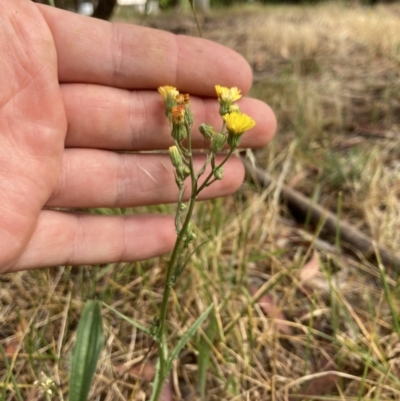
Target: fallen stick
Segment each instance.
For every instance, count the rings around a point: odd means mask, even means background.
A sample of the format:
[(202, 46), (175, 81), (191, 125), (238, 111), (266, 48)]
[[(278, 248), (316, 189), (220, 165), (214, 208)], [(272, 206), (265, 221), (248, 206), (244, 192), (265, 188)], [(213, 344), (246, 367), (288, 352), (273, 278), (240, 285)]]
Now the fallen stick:
[[(304, 219), (308, 218), (310, 222), (316, 226), (322, 224), (322, 229), (335, 236), (338, 234), (341, 241), (349, 244), (361, 252), (368, 258), (375, 256), (379, 252), (379, 258), (384, 266), (393, 268), (400, 273), (400, 255), (393, 252), (384, 247), (378, 245), (369, 237), (348, 223), (339, 219), (335, 214), (316, 204), (309, 198), (283, 184), (280, 194), (281, 198), (287, 205), (293, 214), (297, 216), (299, 215)], [(273, 179), (266, 173), (258, 168), (254, 168), (247, 160), (243, 160), (247, 173), (254, 181), (259, 183), (265, 189), (273, 183)]]

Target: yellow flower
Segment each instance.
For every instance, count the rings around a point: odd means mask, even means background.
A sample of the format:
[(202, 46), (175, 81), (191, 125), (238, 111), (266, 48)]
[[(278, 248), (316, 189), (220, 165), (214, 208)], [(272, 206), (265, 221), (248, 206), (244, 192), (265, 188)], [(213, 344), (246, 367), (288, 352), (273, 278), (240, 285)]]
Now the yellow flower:
[(253, 118), (243, 113), (233, 112), (224, 115), (223, 118), (226, 124), (227, 129), (229, 134), (241, 136), (244, 132), (249, 130), (254, 127), (256, 123)]
[(168, 86), (162, 86), (158, 88), (158, 92), (160, 93), (164, 100), (166, 100), (168, 97), (173, 98), (174, 98), (179, 95), (179, 94), (178, 90), (174, 87), (170, 86), (166, 85)]
[(222, 102), (231, 104), (231, 103), (236, 101), (241, 98), (241, 90), (236, 87), (229, 88), (218, 85), (216, 85), (215, 88), (220, 103), (223, 103)]

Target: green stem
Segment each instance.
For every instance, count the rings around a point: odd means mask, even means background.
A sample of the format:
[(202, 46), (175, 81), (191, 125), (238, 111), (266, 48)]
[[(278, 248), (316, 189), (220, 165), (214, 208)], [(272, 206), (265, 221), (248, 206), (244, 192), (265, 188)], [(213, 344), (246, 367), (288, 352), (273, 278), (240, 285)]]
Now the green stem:
[(194, 171), (191, 138), (188, 126), (187, 129), (188, 133), (187, 137), (189, 156), (189, 166), (192, 186), (192, 190), (187, 213), (181, 230), (180, 230), (168, 265), (163, 297), (161, 305), (160, 320), (156, 336), (157, 340), (159, 357), (159, 379), (156, 388), (153, 389), (153, 393), (151, 399), (153, 401), (158, 401), (161, 393), (164, 382), (169, 372), (168, 365), (169, 365), (169, 361), (165, 359), (164, 351), (165, 333), (168, 302), (173, 283), (172, 281), (176, 268), (176, 263), (182, 243), (186, 234), (194, 209), (198, 193), (197, 188), (197, 181)]
[(195, 19), (199, 35), (200, 38), (202, 38), (202, 32), (199, 23), (198, 19), (197, 14), (194, 7), (194, 0), (189, 0), (190, 5), (192, 9)]
[(182, 211), (181, 206), (182, 208), (183, 201), (184, 187), (182, 186), (179, 190), (178, 201), (176, 214), (175, 219), (175, 223), (176, 233), (179, 234), (181, 230), (180, 226), (180, 222)]
[(212, 155), (208, 155), (205, 162), (202, 167), (199, 171), (197, 175), (196, 176), (196, 181), (203, 175), (205, 171), (207, 166), (212, 159)]
[[(207, 177), (203, 183), (197, 190), (197, 195), (206, 187), (211, 184), (209, 182), (209, 181), (214, 175), (214, 169), (212, 169), (212, 170)], [(226, 156), (222, 162), (216, 167), (218, 168), (223, 166), (227, 161), (232, 154), (235, 149), (233, 148), (231, 148)]]

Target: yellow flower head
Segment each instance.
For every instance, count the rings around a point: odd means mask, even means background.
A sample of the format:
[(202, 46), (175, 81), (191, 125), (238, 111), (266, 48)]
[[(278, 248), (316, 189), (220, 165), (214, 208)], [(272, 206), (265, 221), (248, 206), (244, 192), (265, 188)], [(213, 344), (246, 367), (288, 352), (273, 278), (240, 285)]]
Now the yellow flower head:
[(174, 87), (170, 86), (162, 86), (158, 88), (158, 92), (160, 93), (164, 100), (165, 100), (169, 97), (173, 99), (177, 96), (179, 95), (179, 94), (178, 90)]
[(245, 114), (236, 112), (232, 112), (224, 115), (223, 118), (226, 124), (227, 129), (229, 134), (241, 136), (244, 132), (249, 130), (254, 127), (256, 123), (253, 118)]
[(228, 103), (230, 104), (240, 99), (241, 97), (240, 89), (236, 87), (229, 88), (218, 85), (216, 85), (215, 88), (218, 98), (220, 103)]

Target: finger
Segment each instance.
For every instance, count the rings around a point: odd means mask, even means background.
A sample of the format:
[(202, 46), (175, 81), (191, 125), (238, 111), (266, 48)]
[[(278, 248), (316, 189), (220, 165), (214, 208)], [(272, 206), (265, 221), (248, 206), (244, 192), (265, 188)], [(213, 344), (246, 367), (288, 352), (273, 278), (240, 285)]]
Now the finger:
[[(65, 154), (62, 173), (55, 191), (45, 206), (58, 207), (118, 207), (137, 206), (176, 202), (178, 195), (178, 191), (174, 176), (173, 169), (168, 155), (144, 154), (119, 154), (97, 150), (67, 149)], [(238, 189), (243, 181), (244, 171), (242, 163), (237, 158), (232, 158), (224, 166), (224, 179), (215, 183), (201, 192), (200, 199), (207, 199), (213, 197), (225, 196), (232, 193)], [(196, 157), (195, 170), (199, 170), (204, 161), (204, 157)], [(189, 187), (185, 193), (186, 199), (190, 194)], [(222, 161), (222, 157), (218, 157), (217, 163)]]
[(243, 57), (231, 50), (220, 45), (203, 39), (177, 36), (167, 32), (132, 25), (111, 23), (78, 15), (42, 5), (37, 5), (45, 18), (53, 34), (58, 56), (59, 78), (61, 82), (74, 82), (93, 83), (124, 88), (147, 89), (165, 85), (173, 85), (184, 91), (195, 94), (209, 96), (214, 95), (214, 85), (237, 86), (247, 93), (252, 83), (251, 69)]
[(146, 259), (160, 255), (172, 249), (176, 238), (174, 229), (173, 218), (168, 216), (104, 216), (66, 213), (53, 211), (41, 211), (36, 229), (29, 243), (21, 257), (9, 271), (16, 271), (41, 267), (63, 265), (102, 264), (114, 262), (133, 261)]
[[(130, 150), (146, 150), (165, 149), (173, 143), (170, 133), (170, 126), (164, 112), (163, 102), (160, 95), (153, 91), (131, 91), (95, 85), (67, 84), (61, 86), (68, 120), (68, 132), (66, 140), (66, 146), (73, 147), (91, 147), (107, 149)], [(271, 140), (276, 128), (276, 122), (274, 114), (267, 104), (255, 99), (243, 98), (239, 103), (242, 111), (253, 117), (257, 124), (255, 128), (243, 136), (242, 146), (254, 148), (263, 146)], [(198, 124), (205, 123), (213, 125), (216, 129), (220, 129), (222, 122), (219, 112), (219, 102), (215, 99), (191, 97), (190, 103), (194, 115), (195, 125), (192, 130), (195, 148), (204, 147), (204, 140), (198, 131)]]

